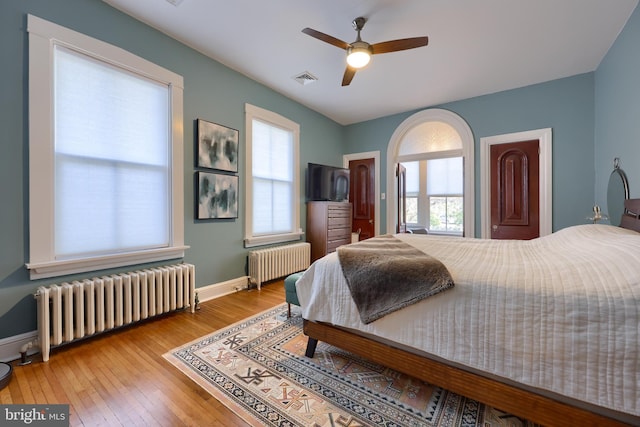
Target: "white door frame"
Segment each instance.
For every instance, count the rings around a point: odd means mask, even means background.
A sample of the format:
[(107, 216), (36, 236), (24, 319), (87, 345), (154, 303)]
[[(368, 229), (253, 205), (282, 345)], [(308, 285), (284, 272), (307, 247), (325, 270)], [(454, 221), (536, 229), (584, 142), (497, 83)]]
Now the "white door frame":
[(367, 152), (355, 153), (343, 155), (343, 166), (348, 169), (349, 165), (349, 162), (353, 160), (359, 160), (373, 158), (374, 160), (375, 175), (374, 180), (374, 194), (375, 198), (374, 217), (375, 215), (374, 224), (374, 235), (376, 236), (380, 234), (380, 151), (371, 151)]
[(552, 128), (534, 130), (480, 138), (481, 164), (481, 238), (491, 238), (491, 222), (490, 151), (492, 145), (509, 143), (539, 139), (539, 200), (540, 236), (552, 234)]

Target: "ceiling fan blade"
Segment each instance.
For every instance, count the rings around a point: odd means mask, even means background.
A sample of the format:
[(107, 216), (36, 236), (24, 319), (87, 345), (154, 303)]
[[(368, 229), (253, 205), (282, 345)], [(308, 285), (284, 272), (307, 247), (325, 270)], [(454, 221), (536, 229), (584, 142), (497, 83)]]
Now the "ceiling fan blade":
[(301, 31), (308, 35), (330, 44), (339, 48), (346, 50), (349, 46), (349, 44), (341, 40), (329, 35), (310, 28), (305, 28)]
[(371, 47), (373, 54), (377, 54), (386, 53), (405, 50), (425, 46), (428, 44), (428, 37), (424, 36), (425, 37), (418, 37), (401, 39), (378, 43), (371, 45)]
[(347, 67), (344, 74), (342, 82), (342, 86), (348, 86), (351, 82), (357, 70), (358, 69), (348, 66)]

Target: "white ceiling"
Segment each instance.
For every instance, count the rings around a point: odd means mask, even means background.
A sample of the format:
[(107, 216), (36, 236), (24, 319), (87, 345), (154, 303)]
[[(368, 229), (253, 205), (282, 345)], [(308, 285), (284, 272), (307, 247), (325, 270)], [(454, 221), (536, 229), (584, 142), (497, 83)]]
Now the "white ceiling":
[[(179, 3), (176, 7), (167, 0), (102, 0), (107, 3), (167, 34), (233, 69), (342, 124), (350, 124), (397, 113), (529, 85), (595, 70), (633, 12), (639, 0), (270, 0), (170, 0)], [(425, 35), (429, 37), (429, 46), (406, 51), (375, 55), (368, 66), (357, 73), (350, 86), (340, 86), (345, 65), (345, 51), (301, 33), (302, 28), (309, 27), (350, 43), (357, 37), (351, 23), (358, 16), (366, 17), (367, 22), (362, 32), (362, 39), (370, 43)], [(307, 71), (319, 79), (315, 83), (303, 85), (294, 80), (294, 76)]]

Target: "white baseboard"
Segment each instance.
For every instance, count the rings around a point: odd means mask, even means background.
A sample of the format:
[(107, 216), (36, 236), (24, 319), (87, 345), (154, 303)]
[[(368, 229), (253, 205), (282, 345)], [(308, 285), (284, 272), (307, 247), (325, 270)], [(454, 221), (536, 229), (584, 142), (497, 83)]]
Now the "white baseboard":
[[(245, 276), (227, 281), (201, 287), (195, 289), (199, 302), (207, 301), (232, 293), (248, 289), (248, 276)], [(33, 331), (22, 334), (2, 339), (0, 339), (0, 361), (5, 362), (19, 359), (21, 348), (25, 345), (36, 340), (38, 335), (37, 331)], [(27, 355), (31, 355), (39, 352), (39, 348), (34, 346), (27, 351)]]
[(214, 299), (231, 293), (248, 289), (248, 276), (244, 276), (238, 278), (202, 287), (199, 287), (195, 289), (199, 302), (202, 302)]
[[(37, 331), (33, 331), (1, 339), (0, 340), (0, 361), (7, 362), (19, 359), (21, 348), (37, 339), (38, 335)], [(31, 355), (39, 352), (39, 347), (33, 347), (27, 350), (27, 355)]]

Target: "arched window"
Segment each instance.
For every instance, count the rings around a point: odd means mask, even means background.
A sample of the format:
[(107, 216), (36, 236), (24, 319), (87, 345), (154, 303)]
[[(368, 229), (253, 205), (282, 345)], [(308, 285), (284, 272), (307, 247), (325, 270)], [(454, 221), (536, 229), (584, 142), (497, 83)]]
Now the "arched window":
[(396, 130), (390, 141), (388, 149), (388, 192), (391, 198), (387, 205), (387, 230), (393, 230), (398, 219), (397, 205), (397, 186), (395, 182), (395, 167), (399, 162), (406, 168), (406, 195), (404, 216), (408, 228), (426, 228), (429, 233), (474, 236), (473, 172), (473, 137), (470, 129), (464, 120), (450, 111), (438, 109), (430, 109), (415, 114), (403, 122)]

